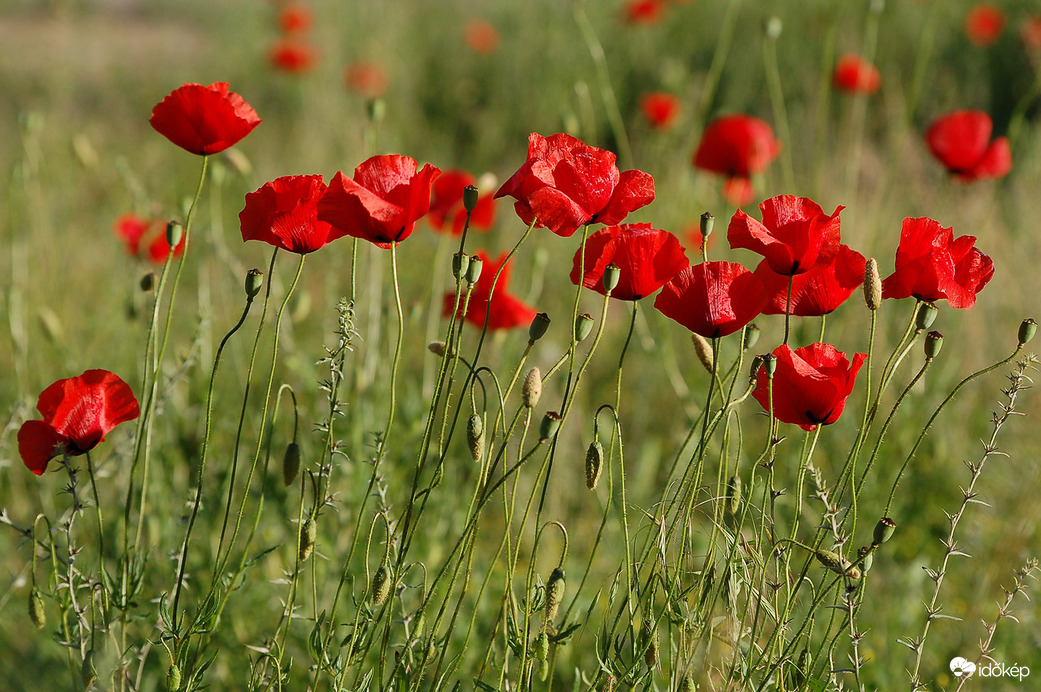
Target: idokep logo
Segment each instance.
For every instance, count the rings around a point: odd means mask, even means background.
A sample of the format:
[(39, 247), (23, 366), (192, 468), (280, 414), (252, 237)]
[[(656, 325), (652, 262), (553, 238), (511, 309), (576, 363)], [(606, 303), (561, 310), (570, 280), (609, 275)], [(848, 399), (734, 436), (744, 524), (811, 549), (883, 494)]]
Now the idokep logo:
[(973, 662), (969, 661), (962, 657), (955, 657), (950, 662), (949, 666), (954, 675), (960, 677), (971, 677), (976, 670), (976, 666)]
[(1008, 665), (998, 662), (989, 663), (978, 666), (974, 663), (962, 657), (955, 657), (950, 662), (949, 667), (955, 676), (967, 678), (974, 675), (978, 677), (1007, 677), (1016, 678), (1020, 681), (1031, 674), (1029, 667), (1016, 664)]

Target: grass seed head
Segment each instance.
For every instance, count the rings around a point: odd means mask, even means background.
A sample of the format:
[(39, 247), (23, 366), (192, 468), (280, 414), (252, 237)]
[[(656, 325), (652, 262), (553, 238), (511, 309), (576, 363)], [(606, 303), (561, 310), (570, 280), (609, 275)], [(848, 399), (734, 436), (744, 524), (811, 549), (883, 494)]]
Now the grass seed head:
[(692, 672), (687, 672), (681, 679), (679, 687), (679, 692), (697, 692), (697, 686), (694, 680)]
[(842, 574), (852, 579), (859, 579), (861, 575), (861, 570), (853, 565), (839, 554), (830, 550), (821, 549), (816, 551), (815, 555), (818, 560), (828, 569), (839, 574)]

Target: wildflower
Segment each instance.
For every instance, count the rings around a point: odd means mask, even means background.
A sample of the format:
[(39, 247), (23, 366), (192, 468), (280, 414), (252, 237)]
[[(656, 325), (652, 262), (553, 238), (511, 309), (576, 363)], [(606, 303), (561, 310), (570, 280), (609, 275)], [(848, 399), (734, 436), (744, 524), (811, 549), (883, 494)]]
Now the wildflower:
[(548, 228), (559, 236), (570, 237), (580, 226), (596, 222), (608, 225), (620, 223), (628, 213), (646, 205), (654, 199), (654, 183), (650, 175), (638, 170), (618, 171), (613, 153), (590, 146), (567, 134), (556, 134), (546, 138), (534, 132), (529, 137), (528, 159), (496, 193), (495, 197), (511, 196), (516, 199), (515, 208), (520, 218), (526, 223)]
[[(141, 245), (148, 240), (147, 252), (148, 258), (153, 262), (159, 264), (165, 262), (171, 251), (164, 232), (165, 224), (161, 219), (147, 219), (132, 213), (125, 213), (116, 218), (113, 228), (114, 233), (124, 242), (127, 253), (138, 258), (142, 258)], [(182, 255), (185, 248), (186, 238), (183, 234), (173, 251), (174, 256)]]
[(840, 206), (829, 216), (824, 213), (819, 205), (809, 199), (790, 195), (782, 195), (764, 201), (759, 205), (764, 219), (762, 224), (738, 209), (728, 227), (728, 239), (732, 247), (749, 249), (764, 256), (774, 272), (788, 276), (809, 271), (819, 261), (828, 262), (838, 252), (840, 229), (839, 214), (844, 207)]
[(313, 14), (308, 5), (300, 2), (290, 2), (283, 5), (278, 14), (278, 24), (281, 31), (287, 34), (304, 33), (310, 30), (313, 25)]
[(874, 94), (879, 88), (881, 83), (881, 77), (877, 67), (861, 57), (850, 53), (841, 56), (836, 65), (833, 74), (832, 82), (835, 88), (852, 93)]
[(951, 307), (969, 309), (975, 304), (977, 293), (993, 278), (994, 266), (990, 258), (974, 247), (976, 239), (973, 235), (954, 238), (952, 228), (945, 228), (932, 218), (906, 218), (903, 222), (900, 242), (896, 254), (895, 271), (883, 281), (883, 299), (913, 297), (929, 302), (945, 298)]
[(1037, 53), (1041, 52), (1041, 14), (1024, 19), (1020, 29), (1020, 38), (1025, 49), (1031, 53)]
[(19, 450), (24, 463), (34, 473), (41, 476), (51, 459), (61, 454), (76, 456), (88, 452), (104, 439), (105, 435), (121, 423), (139, 417), (139, 405), (129, 386), (118, 376), (106, 370), (94, 369), (72, 378), (58, 380), (46, 388), (39, 396), (37, 408), (44, 419), (26, 421), (18, 432)]
[(493, 54), (498, 47), (500, 38), (499, 33), (491, 23), (483, 19), (473, 18), (468, 21), (464, 28), (464, 40), (471, 49), (480, 54)]
[(647, 120), (655, 129), (664, 130), (671, 128), (676, 122), (680, 113), (680, 101), (675, 95), (664, 92), (651, 92), (643, 95), (640, 99), (640, 109)]
[(154, 129), (175, 144), (194, 154), (205, 155), (218, 153), (234, 145), (252, 131), (261, 121), (252, 107), (236, 93), (229, 91), (227, 83), (219, 82), (207, 86), (191, 83), (174, 90), (153, 108), (150, 123)]
[(431, 185), (440, 173), (439, 169), (429, 164), (417, 171), (417, 162), (410, 157), (399, 155), (384, 155), (369, 158), (356, 167), (353, 180), (338, 171), (318, 206), (319, 219), (332, 224), (340, 233), (367, 240), (384, 249), (405, 239), (412, 233), (416, 221), (427, 213), (430, 205)]
[(602, 281), (605, 269), (612, 264), (619, 268), (619, 281), (611, 293), (611, 297), (631, 301), (638, 300), (653, 293), (689, 264), (682, 246), (672, 233), (652, 228), (650, 224), (626, 224), (619, 226), (606, 227), (589, 236), (585, 245), (584, 263), (580, 251), (576, 252), (570, 277), (573, 284), (582, 285), (606, 296), (606, 291)]
[(941, 164), (960, 181), (965, 182), (988, 178), (999, 178), (1008, 174), (1012, 166), (1010, 147), (1007, 137), (999, 137), (991, 141), (992, 123), (990, 116), (983, 112), (965, 110), (952, 112), (933, 121), (926, 132), (925, 139), (931, 152)]
[[(818, 261), (809, 271), (792, 276), (789, 314), (800, 316), (818, 316), (827, 314), (835, 310), (857, 290), (864, 286), (866, 259), (857, 252), (841, 244), (837, 253), (830, 260)], [(770, 299), (763, 310), (763, 314), (784, 314), (788, 303), (789, 277), (775, 273), (770, 267), (768, 260), (763, 260), (754, 272), (761, 280)]]
[(327, 189), (321, 175), (301, 175), (297, 176), (284, 176), (267, 183), (257, 190), (246, 195), (244, 208), (239, 215), (241, 233), (244, 241), (259, 240), (297, 254), (306, 254), (318, 250), (345, 233), (318, 218), (319, 203)]
[(744, 190), (751, 190), (750, 176), (763, 171), (779, 154), (781, 145), (775, 138), (771, 127), (762, 120), (747, 115), (731, 115), (718, 118), (709, 123), (704, 132), (693, 159), (693, 165), (697, 168), (726, 176), (732, 189), (724, 191), (729, 201), (752, 196)]
[(304, 73), (314, 68), (318, 60), (318, 54), (310, 45), (298, 39), (290, 37), (279, 40), (272, 47), (269, 54), (272, 67), (288, 73)]
[(653, 306), (665, 315), (705, 338), (717, 338), (736, 332), (758, 315), (766, 304), (768, 298), (760, 281), (754, 274), (741, 265), (728, 262), (707, 262), (685, 268), (664, 285)]
[(372, 62), (356, 61), (347, 65), (344, 70), (344, 81), (347, 88), (371, 99), (381, 97), (386, 90), (388, 79), (386, 72), (379, 64)]
[(996, 43), (1005, 28), (1006, 20), (1004, 12), (994, 4), (988, 3), (979, 3), (971, 8), (965, 19), (965, 31), (970, 41), (980, 47), (988, 47)]
[(851, 364), (844, 353), (829, 344), (816, 343), (793, 350), (785, 343), (773, 351), (777, 366), (770, 385), (765, 366), (758, 369), (753, 397), (770, 412), (770, 392), (772, 388), (773, 416), (782, 422), (796, 424), (806, 430), (814, 430), (817, 425), (828, 425), (837, 421), (854, 386), (856, 377), (867, 356), (863, 353), (856, 353)]
[[(507, 289), (510, 280), (511, 268), (509, 262), (504, 265), (493, 295), (491, 289), (495, 274), (507, 259), (509, 253), (503, 253), (493, 262), (483, 250), (478, 250), (474, 255), (489, 266), (484, 268), (471, 293), (465, 317), (466, 321), (483, 328), (487, 316), (489, 330), (496, 330), (530, 325), (537, 311), (509, 293)], [(450, 316), (455, 305), (455, 293), (449, 293), (444, 296), (444, 316)]]
[[(435, 230), (449, 233), (454, 236), (461, 236), (466, 220), (466, 210), (464, 204), (464, 196), (466, 188), (475, 184), (476, 180), (473, 175), (465, 171), (452, 169), (444, 171), (434, 182), (432, 188), (432, 198), (427, 219)], [(470, 218), (470, 228), (488, 232), (494, 223), (495, 211), (495, 201), (489, 193), (478, 197)]]
[(632, 24), (651, 24), (657, 22), (663, 17), (665, 9), (665, 4), (663, 0), (628, 0), (624, 10), (626, 20)]

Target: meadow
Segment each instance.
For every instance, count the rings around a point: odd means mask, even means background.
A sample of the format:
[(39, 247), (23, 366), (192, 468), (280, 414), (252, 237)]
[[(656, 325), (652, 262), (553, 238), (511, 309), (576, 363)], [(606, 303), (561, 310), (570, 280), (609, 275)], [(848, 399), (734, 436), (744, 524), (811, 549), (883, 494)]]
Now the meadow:
[(1035, 604), (1041, 536), (1041, 406), (1032, 386), (1041, 277), (1041, 12), (1032, 2), (756, 0), (296, 1), (57, 0), (5, 4), (0, 12), (0, 169), (6, 182), (0, 240), (0, 688), (13, 690), (909, 690), (1030, 690), (1041, 675), (1041, 616)]

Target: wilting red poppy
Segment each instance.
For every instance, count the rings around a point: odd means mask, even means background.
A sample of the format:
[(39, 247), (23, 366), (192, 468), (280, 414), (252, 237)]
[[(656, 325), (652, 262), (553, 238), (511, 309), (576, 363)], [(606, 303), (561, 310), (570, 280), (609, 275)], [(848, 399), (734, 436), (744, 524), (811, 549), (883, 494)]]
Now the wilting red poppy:
[(963, 110), (953, 112), (934, 120), (924, 136), (931, 152), (959, 181), (968, 182), (980, 179), (1004, 177), (1011, 170), (1012, 162), (1008, 139), (1000, 136), (991, 142), (992, 122), (990, 116), (982, 111)]
[(220, 82), (205, 86), (198, 84), (186, 84), (173, 91), (154, 107), (150, 121), (153, 128), (175, 144), (194, 154), (205, 155), (218, 153), (234, 145), (252, 131), (261, 121), (252, 107), (237, 94), (229, 91), (227, 83)]
[(1006, 23), (1006, 18), (1004, 12), (994, 4), (988, 3), (980, 3), (971, 8), (965, 18), (965, 31), (970, 41), (979, 47), (989, 47), (996, 42), (1004, 30)]
[[(506, 251), (493, 262), (484, 250), (477, 250), (473, 255), (483, 261), (483, 268), (477, 283), (472, 289), (465, 317), (466, 321), (483, 328), (487, 316), (489, 330), (506, 329), (521, 326), (529, 326), (537, 311), (507, 292), (512, 268), (509, 263), (505, 265), (495, 286), (494, 295), (491, 290), (495, 275), (510, 254)], [(443, 301), (443, 315), (450, 316), (455, 305), (455, 292), (445, 294)], [(459, 308), (461, 314), (462, 301)]]
[(932, 218), (905, 218), (903, 224), (900, 241), (896, 255), (895, 272), (883, 281), (883, 298), (901, 299), (913, 296), (921, 300), (930, 302), (945, 298), (951, 307), (969, 309), (975, 304), (977, 293), (993, 278), (994, 266), (990, 258), (974, 247), (976, 238), (972, 236), (953, 237), (952, 228), (945, 228)]
[(468, 21), (464, 28), (464, 41), (476, 52), (482, 54), (492, 54), (498, 47), (500, 38), (499, 33), (491, 23), (483, 19), (473, 18)]
[(428, 163), (417, 173), (418, 163), (410, 157), (399, 155), (382, 155), (369, 158), (356, 167), (353, 180), (339, 171), (329, 185), (328, 190), (318, 205), (318, 216), (338, 229), (338, 233), (367, 240), (384, 249), (405, 239), (412, 233), (416, 221), (423, 217), (429, 209), (432, 183), (441, 171)]
[(881, 83), (881, 77), (877, 67), (861, 57), (850, 53), (841, 56), (836, 65), (833, 74), (833, 84), (836, 88), (849, 92), (856, 92), (871, 94), (877, 91)]
[(680, 113), (680, 101), (675, 95), (664, 92), (650, 92), (642, 96), (640, 100), (640, 109), (647, 120), (655, 129), (670, 129), (676, 122)]
[(313, 14), (309, 6), (303, 3), (297, 2), (290, 2), (283, 5), (279, 11), (278, 20), (279, 27), (285, 34), (301, 33), (309, 31), (313, 25)]
[(348, 89), (359, 93), (371, 99), (382, 96), (387, 87), (388, 79), (386, 72), (381, 66), (375, 63), (358, 61), (350, 63), (344, 70), (344, 82)]
[(319, 249), (345, 233), (318, 218), (318, 205), (327, 188), (320, 175), (283, 176), (267, 183), (257, 190), (246, 195), (244, 208), (239, 215), (241, 232), (244, 241), (258, 240), (297, 254), (306, 254)]
[(767, 301), (763, 285), (751, 271), (736, 263), (718, 261), (698, 264), (682, 270), (664, 285), (653, 306), (668, 317), (678, 322), (693, 332), (707, 338), (717, 338), (736, 332), (760, 314)]
[[(816, 343), (793, 350), (786, 344), (779, 346), (773, 353), (777, 360), (772, 385), (773, 416), (782, 422), (795, 424), (811, 432), (818, 425), (828, 425), (837, 421), (855, 384), (856, 377), (867, 356), (863, 353), (856, 353), (851, 364), (845, 354), (829, 344)], [(766, 410), (770, 411), (770, 387), (765, 367), (761, 367), (757, 375), (757, 385), (752, 395)]]
[(731, 204), (739, 198), (738, 192), (746, 190), (749, 201), (751, 196), (751, 176), (763, 171), (779, 154), (781, 145), (775, 138), (771, 127), (764, 121), (745, 115), (730, 115), (715, 119), (705, 128), (693, 159), (694, 167), (724, 175), (728, 179), (728, 183), (740, 181), (740, 188), (736, 188), (726, 195)]
[[(465, 225), (466, 213), (463, 203), (464, 189), (476, 183), (474, 176), (463, 170), (445, 170), (434, 182), (432, 188), (433, 194), (427, 219), (435, 230), (447, 232), (455, 236), (461, 235)], [(495, 202), (490, 193), (479, 196), (470, 218), (470, 228), (482, 231), (489, 231), (494, 222), (495, 210)]]
[(619, 281), (610, 296), (623, 300), (638, 300), (655, 292), (689, 264), (682, 246), (675, 236), (665, 231), (652, 228), (650, 224), (626, 224), (619, 226), (605, 227), (590, 236), (585, 243), (584, 274), (581, 265), (581, 250), (575, 254), (570, 278), (573, 284), (582, 285), (603, 295), (607, 294), (602, 279), (607, 265), (614, 264), (620, 269)]
[(103, 440), (105, 435), (121, 423), (138, 418), (139, 405), (129, 386), (118, 376), (106, 370), (95, 369), (86, 371), (78, 376), (54, 382), (40, 394), (36, 408), (44, 419), (25, 421), (18, 433), (19, 452), (25, 465), (35, 474), (42, 475), (51, 459), (62, 454), (74, 456), (86, 453)]
[[(863, 286), (865, 273), (866, 260), (861, 254), (844, 245), (840, 245), (838, 251), (830, 260), (817, 262), (811, 270), (792, 277), (791, 288), (790, 314), (798, 316), (820, 316), (832, 312)], [(771, 269), (767, 260), (763, 260), (755, 271), (771, 298), (764, 310), (763, 314), (784, 314), (788, 300), (789, 277), (778, 274)]]
[(650, 174), (637, 170), (618, 171), (615, 154), (588, 145), (570, 135), (556, 134), (546, 138), (536, 133), (530, 133), (527, 162), (496, 192), (495, 197), (511, 196), (516, 199), (515, 208), (521, 219), (529, 225), (535, 219), (537, 227), (546, 227), (558, 235), (569, 237), (581, 226), (595, 222), (610, 225), (620, 223), (628, 213), (646, 205), (654, 199), (654, 183)]
[(629, 23), (636, 24), (648, 24), (656, 22), (662, 18), (665, 10), (665, 2), (662, 0), (628, 0), (624, 10), (625, 17)]
[[(166, 223), (158, 219), (145, 219), (133, 213), (125, 213), (116, 218), (113, 228), (115, 234), (124, 241), (127, 253), (138, 258), (142, 257), (141, 247), (144, 242), (148, 242), (147, 254), (149, 259), (156, 263), (164, 263), (170, 254), (170, 247), (167, 242), (165, 233)], [(183, 254), (187, 238), (183, 234), (181, 239), (174, 251), (174, 256), (179, 256)]]
[(318, 54), (310, 45), (296, 38), (286, 38), (274, 43), (269, 55), (273, 67), (288, 73), (304, 73), (314, 68), (318, 61)]
[(727, 234), (731, 247), (748, 249), (765, 256), (772, 270), (779, 274), (792, 275), (808, 271), (819, 261), (829, 261), (838, 250), (840, 234), (840, 223), (839, 214), (844, 207), (838, 206), (831, 216), (825, 214), (819, 205), (809, 199), (790, 195), (781, 195), (765, 200), (759, 205), (763, 216), (762, 224), (738, 209), (730, 221)]

